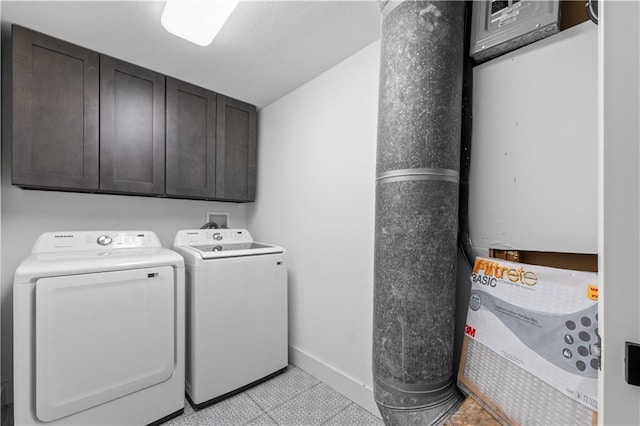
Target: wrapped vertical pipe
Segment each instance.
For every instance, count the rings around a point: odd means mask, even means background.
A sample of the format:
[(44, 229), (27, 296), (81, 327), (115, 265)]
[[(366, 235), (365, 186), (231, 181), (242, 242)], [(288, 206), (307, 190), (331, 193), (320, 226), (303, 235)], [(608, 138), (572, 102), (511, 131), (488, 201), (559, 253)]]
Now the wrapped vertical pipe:
[(457, 408), (461, 401), (453, 375), (453, 363), (459, 180), (465, 5), (463, 1), (413, 1), (391, 2), (382, 1), (381, 5), (382, 19), (377, 158), (374, 294), (373, 367), (375, 400), (387, 425), (427, 425), (441, 423)]

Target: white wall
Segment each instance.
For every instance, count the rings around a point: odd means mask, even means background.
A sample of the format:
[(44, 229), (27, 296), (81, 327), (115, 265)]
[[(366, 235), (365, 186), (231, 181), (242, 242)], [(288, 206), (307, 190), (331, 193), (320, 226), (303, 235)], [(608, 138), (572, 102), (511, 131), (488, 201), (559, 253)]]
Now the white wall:
[(379, 57), (380, 43), (375, 42), (305, 85), (261, 110), (259, 116), (258, 187), (256, 204), (248, 207), (248, 223), (254, 238), (281, 245), (288, 249), (289, 277), (289, 338), (293, 360), (370, 410), (375, 410), (372, 397), (371, 348), (372, 323), (375, 162)]
[(578, 253), (597, 253), (597, 26), (589, 21), (546, 39), (476, 67), (474, 73), (472, 158), (470, 178), (470, 232), (477, 254), (487, 256), (487, 248), (495, 248)]
[(640, 129), (638, 125), (640, 110), (640, 4), (636, 2), (613, 2), (602, 2), (599, 11), (599, 166), (599, 261), (601, 296), (599, 304), (600, 332), (603, 337), (602, 369), (599, 378), (599, 411), (598, 424), (603, 425), (640, 425), (640, 387), (626, 384), (625, 376), (625, 341), (640, 343), (640, 263)]
[[(142, 229), (155, 231), (164, 246), (170, 246), (177, 230), (187, 228), (198, 228), (206, 222), (206, 212), (228, 212), (230, 216), (230, 226), (246, 228), (246, 204), (227, 203), (130, 196), (72, 193), (26, 190), (11, 185), (10, 137), (11, 133), (10, 98), (4, 90), (2, 110), (5, 114), (2, 129), (2, 176), (0, 189), (1, 199), (1, 254), (2, 266), (0, 277), (1, 322), (2, 326), (1, 338), (2, 358), (1, 367), (2, 383), (12, 382), (12, 336), (12, 317), (13, 313), (12, 300), (13, 275), (21, 260), (28, 255), (35, 240), (42, 232), (64, 230), (113, 230)], [(10, 87), (9, 61), (3, 61), (3, 78), (2, 87)], [(6, 402), (11, 400), (11, 384), (6, 389)], [(4, 43), (9, 32), (3, 31)], [(3, 50), (8, 51), (7, 46), (3, 44)]]

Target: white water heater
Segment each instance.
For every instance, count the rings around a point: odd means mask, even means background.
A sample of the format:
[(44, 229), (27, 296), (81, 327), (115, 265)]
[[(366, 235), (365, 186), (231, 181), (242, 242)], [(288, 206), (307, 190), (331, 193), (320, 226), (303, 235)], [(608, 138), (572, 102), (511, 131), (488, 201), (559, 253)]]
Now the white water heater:
[(482, 62), (536, 41), (558, 32), (560, 23), (560, 10), (559, 1), (517, 0), (484, 0), (473, 2), (470, 55), (478, 62)]

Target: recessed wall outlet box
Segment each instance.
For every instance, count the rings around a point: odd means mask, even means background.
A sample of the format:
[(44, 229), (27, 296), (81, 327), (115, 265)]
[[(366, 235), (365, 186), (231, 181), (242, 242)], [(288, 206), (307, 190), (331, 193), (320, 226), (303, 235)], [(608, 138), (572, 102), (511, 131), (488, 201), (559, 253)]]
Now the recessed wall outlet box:
[(470, 55), (478, 62), (482, 62), (515, 49), (531, 43), (558, 32), (560, 25), (560, 8), (559, 1), (515, 0), (485, 0), (473, 2), (471, 33)]
[(625, 342), (625, 379), (627, 383), (631, 385), (640, 386), (640, 344), (636, 343), (629, 342)]
[(221, 228), (229, 228), (230, 225), (229, 220), (229, 214), (224, 212), (206, 212), (206, 223), (214, 222)]

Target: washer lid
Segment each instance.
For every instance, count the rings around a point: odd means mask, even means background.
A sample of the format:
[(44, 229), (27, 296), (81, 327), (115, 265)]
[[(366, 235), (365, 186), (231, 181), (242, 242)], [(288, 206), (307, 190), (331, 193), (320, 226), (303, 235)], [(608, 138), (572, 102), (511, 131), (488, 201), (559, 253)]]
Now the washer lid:
[(189, 246), (188, 248), (195, 251), (202, 259), (211, 259), (259, 255), (278, 253), (283, 253), (284, 249), (278, 246), (261, 243), (251, 242), (247, 242), (243, 243), (216, 244), (208, 245)]
[(173, 248), (183, 254), (198, 259), (212, 259), (247, 256), (277, 253), (284, 253), (285, 249), (278, 246), (262, 243), (255, 242), (249, 233), (246, 229), (191, 229), (189, 230), (181, 230), (177, 233), (174, 241)]

